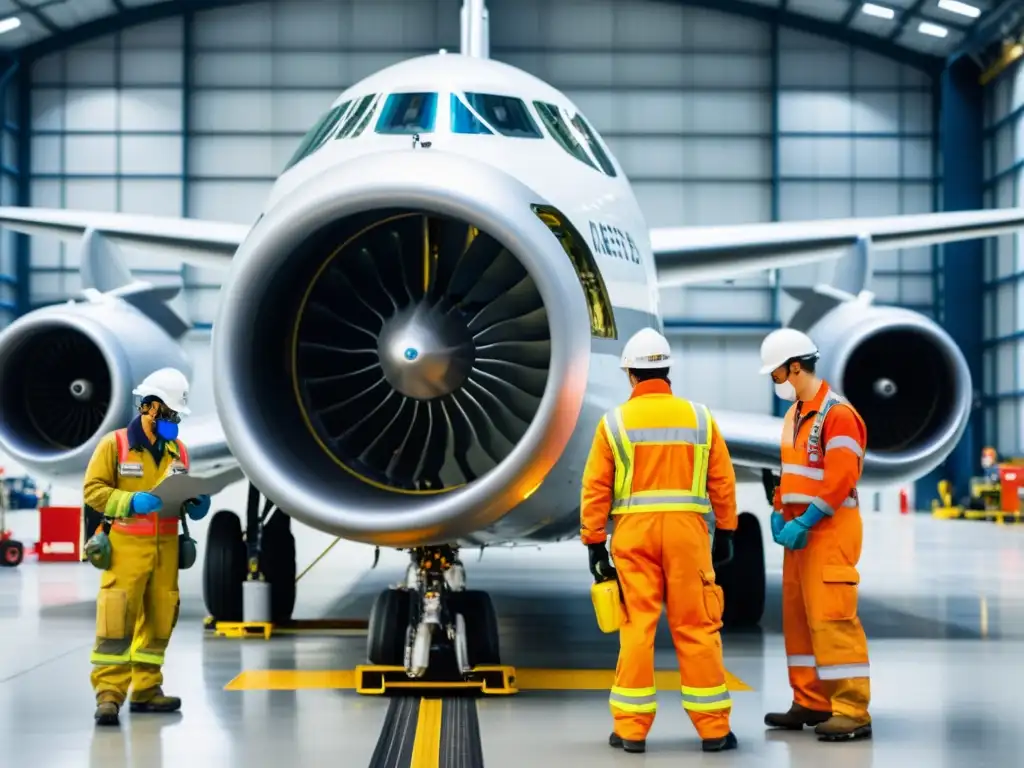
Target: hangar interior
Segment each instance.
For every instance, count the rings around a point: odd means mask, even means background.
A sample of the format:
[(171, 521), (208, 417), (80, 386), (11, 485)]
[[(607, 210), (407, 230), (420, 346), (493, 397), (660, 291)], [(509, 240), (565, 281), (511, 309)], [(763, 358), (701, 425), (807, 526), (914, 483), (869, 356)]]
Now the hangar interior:
[[(489, 0), (491, 55), (540, 77), (567, 94), (601, 133), (628, 175), (650, 226), (719, 225), (1017, 207), (1024, 177), (1024, 72), (1019, 63), (1024, 12), (1013, 0), (878, 0)], [(297, 144), (341, 90), (381, 68), (410, 57), (459, 47), (459, 0), (18, 0), (0, 0), (1, 89), (0, 204), (182, 216), (250, 224)], [(199, 573), (182, 573), (182, 620), (168, 663), (187, 713), (168, 730), (136, 720), (127, 736), (92, 735), (86, 659), (92, 631), (94, 576), (27, 564), (17, 581), (0, 574), (0, 635), (15, 646), (0, 657), (0, 732), (22, 760), (44, 765), (89, 765), (174, 764), (198, 745), (209, 758), (265, 766), (298, 756), (317, 762), (340, 754), (371, 762), (384, 706), (335, 696), (330, 690), (227, 693), (222, 687), (242, 669), (351, 667), (360, 641), (311, 639), (240, 647), (202, 641)], [(995, 692), (1001, 662), (1019, 658), (1021, 544), (1017, 531), (979, 524), (888, 517), (865, 521), (865, 624), (878, 640), (876, 743), (827, 758), (846, 766), (882, 768), (910, 758), (952, 765), (1004, 765), (1024, 743), (1010, 724), (1011, 700)], [(915, 488), (916, 508), (927, 509), (939, 478), (963, 488), (987, 444), (1004, 457), (1024, 456), (1024, 259), (1018, 234), (886, 253), (875, 259), (875, 302), (907, 308), (939, 321), (965, 353), (975, 382), (976, 416), (952, 458)], [(674, 390), (710, 406), (779, 414), (781, 405), (757, 370), (762, 336), (785, 322), (797, 305), (784, 289), (828, 282), (833, 267), (814, 265), (661, 292), (661, 308), (676, 357)], [(544, 664), (544, 625), (613, 666), (614, 647), (589, 629), (585, 560), (563, 547), (488, 555), (478, 570), (510, 620), (502, 625), (524, 666)], [(602, 693), (480, 704), (483, 752), (489, 765), (519, 764), (535, 739), (539, 756), (617, 765), (626, 758), (601, 748), (608, 727)], [(815, 742), (761, 738), (761, 706), (784, 706), (788, 694), (777, 612), (769, 608), (763, 635), (725, 639), (727, 665), (752, 693), (736, 695), (737, 765), (818, 765)], [(77, 245), (0, 232), (0, 329), (26, 312), (78, 296), (81, 286)], [(195, 361), (193, 414), (213, 411), (209, 342), (222, 274), (189, 266), (171, 272), (126, 249), (133, 275), (152, 282), (184, 285), (177, 304), (193, 325), (183, 342)], [(367, 605), (362, 567), (371, 550), (353, 545), (332, 573), (313, 572), (300, 591), (299, 609), (314, 614)], [(655, 763), (677, 759), (690, 745), (663, 725)], [(331, 538), (311, 534), (299, 543), (300, 559), (311, 560)], [(508, 568), (517, 569), (531, 597), (501, 586)], [(779, 552), (769, 552), (770, 602), (777, 602)], [(744, 508), (764, 507), (756, 487), (740, 491)], [(380, 578), (399, 572), (402, 560), (383, 556)], [(235, 487), (220, 505), (244, 507), (244, 488)], [(673, 668), (672, 652), (659, 636), (659, 667)], [(339, 584), (357, 596), (340, 602)], [(551, 585), (572, 590), (574, 603)]]

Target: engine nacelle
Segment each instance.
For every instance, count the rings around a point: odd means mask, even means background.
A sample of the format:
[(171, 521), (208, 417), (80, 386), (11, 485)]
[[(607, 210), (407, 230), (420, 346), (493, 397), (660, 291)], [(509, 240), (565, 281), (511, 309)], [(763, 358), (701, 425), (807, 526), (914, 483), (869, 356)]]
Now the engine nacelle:
[(288, 514), (319, 529), (361, 541), (395, 547), (454, 541), (490, 525), (534, 494), (563, 454), (576, 426), (586, 392), (591, 343), (588, 310), (572, 260), (573, 239), (586, 243), (566, 220), (558, 237), (533, 208), (545, 202), (519, 181), (484, 163), (432, 149), (366, 156), (329, 169), (300, 185), (263, 216), (235, 257), (213, 333), (214, 384), (217, 407), (231, 451), (253, 483)]
[(869, 482), (896, 482), (925, 474), (939, 464), (951, 452), (965, 430), (972, 405), (972, 385), (966, 359), (950, 336), (928, 317), (901, 308), (868, 306), (852, 301), (840, 305), (808, 331), (822, 352), (818, 373), (855, 406), (867, 425), (869, 450), (864, 462), (864, 479)]
[(132, 388), (147, 375), (160, 367), (176, 367), (191, 377), (191, 366), (183, 350), (163, 330), (135, 308), (120, 299), (108, 298), (95, 302), (74, 302), (42, 308), (21, 317), (0, 333), (0, 448), (33, 473), (56, 479), (66, 475), (79, 475), (84, 471), (102, 435), (127, 424), (132, 415)]

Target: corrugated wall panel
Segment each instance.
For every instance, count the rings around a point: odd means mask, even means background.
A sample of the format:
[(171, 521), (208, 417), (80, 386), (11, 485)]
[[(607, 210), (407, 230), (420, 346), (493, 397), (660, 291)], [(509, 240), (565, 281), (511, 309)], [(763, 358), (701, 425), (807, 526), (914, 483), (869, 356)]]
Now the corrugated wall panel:
[[(986, 241), (984, 272), (985, 277), (983, 387), (986, 433), (1002, 457), (1024, 456), (1024, 265), (1023, 234), (1001, 236)], [(985, 155), (986, 205), (997, 208), (1019, 206), (1024, 196), (1024, 71), (1018, 64), (986, 88), (986, 148)]]

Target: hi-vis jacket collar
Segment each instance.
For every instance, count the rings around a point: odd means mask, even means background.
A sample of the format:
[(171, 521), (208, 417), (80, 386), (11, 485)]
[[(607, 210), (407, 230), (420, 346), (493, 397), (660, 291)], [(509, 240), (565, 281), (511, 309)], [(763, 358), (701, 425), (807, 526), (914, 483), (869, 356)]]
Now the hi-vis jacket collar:
[[(145, 433), (141, 421), (141, 416), (136, 416), (127, 427), (127, 433), (129, 449), (131, 451), (152, 450), (153, 445)], [(176, 441), (166, 441), (158, 438), (155, 445), (159, 448), (161, 453), (166, 452), (170, 454), (175, 458), (180, 458), (178, 448)]]
[(827, 397), (830, 391), (830, 387), (826, 381), (822, 380), (816, 393), (809, 401), (799, 401), (797, 404), (797, 416), (803, 416), (820, 411), (824, 401)]
[(644, 381), (638, 382), (631, 394), (630, 399), (641, 396), (653, 394), (672, 394), (671, 388), (668, 382), (662, 379), (652, 379)]

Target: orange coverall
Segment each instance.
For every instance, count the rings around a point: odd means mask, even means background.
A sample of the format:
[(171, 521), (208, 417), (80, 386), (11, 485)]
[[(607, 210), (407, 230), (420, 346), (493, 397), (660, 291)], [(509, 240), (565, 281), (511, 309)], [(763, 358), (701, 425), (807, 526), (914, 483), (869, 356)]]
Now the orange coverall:
[(824, 381), (813, 400), (792, 405), (785, 416), (781, 446), (782, 473), (774, 504), (786, 521), (800, 516), (812, 501), (828, 515), (812, 528), (805, 549), (784, 552), (783, 577), (783, 626), (790, 680), (796, 703), (813, 710), (860, 719), (867, 718), (870, 693), (867, 640), (857, 614), (858, 563), (862, 546), (862, 527), (856, 485), (860, 478), (867, 439), (865, 424), (850, 403), (837, 397)]
[(706, 407), (673, 396), (668, 382), (651, 379), (637, 384), (629, 401), (603, 417), (597, 429), (582, 481), (581, 538), (584, 544), (604, 543), (609, 514), (615, 517), (611, 551), (625, 603), (626, 620), (620, 630), (620, 651), (610, 701), (616, 735), (627, 740), (645, 740), (653, 723), (657, 707), (654, 674), (654, 645), (656, 629), (664, 602), (680, 668), (683, 703), (701, 739), (724, 738), (730, 731), (731, 699), (727, 690), (720, 635), (723, 599), (710, 559), (713, 529), (735, 530), (738, 522), (735, 495), (735, 474), (726, 444)]

